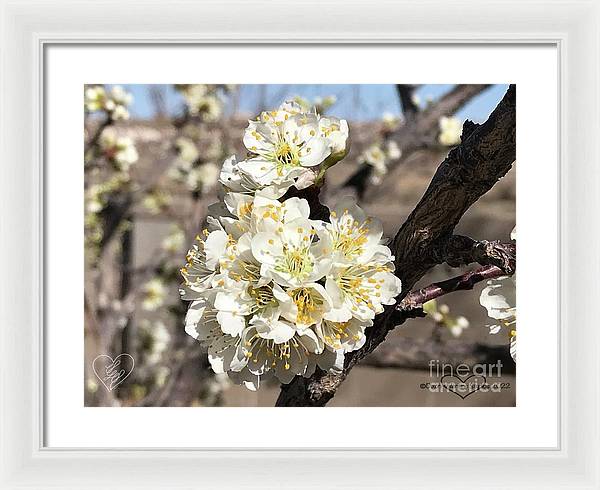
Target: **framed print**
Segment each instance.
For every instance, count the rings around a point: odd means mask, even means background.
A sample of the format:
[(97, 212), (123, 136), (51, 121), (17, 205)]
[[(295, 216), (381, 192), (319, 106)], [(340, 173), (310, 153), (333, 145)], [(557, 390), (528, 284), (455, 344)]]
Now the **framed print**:
[(44, 5), (2, 2), (2, 262), (2, 488), (193, 487), (314, 488), (413, 487), (532, 488), (598, 488), (598, 334), (592, 321), (598, 268), (597, 204), (599, 8), (587, 2), (503, 5), (491, 2), (352, 5), (332, 0), (318, 4), (210, 2), (164, 6), (145, 1), (107, 5), (57, 2)]

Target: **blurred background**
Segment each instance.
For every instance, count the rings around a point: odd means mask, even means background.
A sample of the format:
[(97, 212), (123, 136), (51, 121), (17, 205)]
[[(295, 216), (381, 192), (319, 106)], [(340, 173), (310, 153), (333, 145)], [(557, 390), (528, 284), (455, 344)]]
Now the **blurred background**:
[[(276, 383), (265, 385), (256, 393), (230, 383), (226, 375), (216, 375), (210, 370), (204, 350), (183, 332), (186, 305), (178, 299), (179, 270), (196, 233), (201, 229), (208, 205), (218, 200), (218, 176), (223, 159), (235, 153), (240, 160), (247, 154), (241, 140), (248, 120), (288, 99), (349, 121), (352, 145), (348, 156), (329, 171), (321, 199), (328, 206), (344, 195), (354, 195), (365, 210), (383, 221), (386, 235), (392, 238), (423, 194), (437, 168), (451, 148), (459, 143), (463, 121), (484, 122), (505, 94), (508, 85), (106, 85), (90, 84), (85, 87), (84, 169), (85, 173), (85, 406), (274, 406), (280, 388)], [(353, 370), (328, 406), (515, 406), (515, 366), (508, 352), (508, 337), (490, 334), (487, 325), (493, 322), (478, 301), (484, 282), (471, 291), (454, 292), (427, 306), (428, 317), (410, 320), (392, 332), (382, 346)], [(480, 240), (508, 240), (515, 223), (515, 168), (467, 212), (456, 231)], [(476, 392), (463, 399), (452, 393), (429, 392), (420, 385), (440, 380), (429, 369), (430, 360), (453, 364), (503, 364), (502, 377), (492, 380), (507, 383), (501, 393)], [(93, 360), (102, 353), (113, 357), (125, 351), (135, 359), (135, 368), (123, 382), (110, 391), (98, 380), (92, 368)], [(417, 288), (455, 276), (466, 270), (440, 265), (417, 284)]]

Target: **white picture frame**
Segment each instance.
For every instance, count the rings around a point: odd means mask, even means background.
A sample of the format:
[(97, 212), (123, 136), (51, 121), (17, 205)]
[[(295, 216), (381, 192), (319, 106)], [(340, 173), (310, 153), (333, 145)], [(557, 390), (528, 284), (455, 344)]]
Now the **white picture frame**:
[[(0, 447), (2, 488), (232, 488), (400, 488), (600, 488), (600, 381), (598, 355), (600, 337), (595, 321), (600, 265), (597, 253), (600, 245), (596, 212), (599, 208), (599, 152), (600, 4), (584, 0), (497, 2), (437, 0), (421, 4), (405, 2), (347, 2), (336, 0), (296, 3), (289, 0), (274, 2), (219, 1), (162, 3), (149, 0), (102, 3), (57, 0), (40, 3), (1, 1), (1, 142), (0, 211), (2, 218), (0, 339)], [(52, 43), (291, 43), (515, 44), (538, 43), (557, 46), (560, 62), (559, 70), (560, 264), (560, 447), (550, 450), (358, 450), (354, 451), (292, 450), (198, 450), (171, 448), (126, 450), (112, 449), (51, 449), (43, 445), (44, 253), (44, 175), (43, 156), (44, 48)]]

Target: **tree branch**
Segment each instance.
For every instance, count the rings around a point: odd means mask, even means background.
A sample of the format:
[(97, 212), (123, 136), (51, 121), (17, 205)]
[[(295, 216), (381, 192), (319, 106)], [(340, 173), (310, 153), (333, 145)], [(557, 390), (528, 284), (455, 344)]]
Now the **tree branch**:
[(453, 267), (458, 267), (464, 265), (468, 265), (475, 262), (481, 265), (494, 265), (500, 268), (508, 275), (512, 275), (516, 268), (516, 247), (515, 243), (505, 243), (498, 241), (477, 241), (465, 236), (453, 235), (433, 251), (434, 257), (437, 257), (438, 263), (446, 263)]
[(499, 360), (502, 364), (502, 371), (506, 374), (515, 374), (516, 366), (506, 346), (492, 346), (479, 343), (466, 343), (459, 341), (453, 341), (441, 343), (430, 339), (420, 339), (402, 338), (394, 340), (394, 345), (383, 344), (374, 352), (362, 361), (360, 365), (382, 368), (430, 370), (430, 360), (438, 360), (443, 364), (457, 365), (463, 363), (468, 365), (481, 364), (496, 364)]
[[(492, 187), (511, 167), (516, 155), (516, 88), (512, 84), (504, 97), (485, 123), (481, 125), (470, 123), (464, 125), (462, 143), (451, 151), (438, 169), (424, 195), (398, 232), (391, 245), (396, 257), (396, 274), (402, 279), (403, 287), (399, 302), (405, 297), (419, 279), (438, 263), (440, 246), (448, 242), (456, 225), (467, 209)], [(362, 348), (347, 355), (342, 373), (325, 373), (321, 371), (307, 379), (297, 376), (289, 385), (283, 385), (278, 401), (277, 406), (323, 406), (333, 397), (337, 389), (355, 364), (376, 348), (398, 323), (397, 307), (392, 306), (376, 317), (374, 325), (368, 329), (366, 343)]]
[[(390, 140), (395, 140), (402, 152), (403, 157), (396, 164), (405, 159), (416, 150), (422, 149), (438, 145), (439, 119), (444, 116), (450, 116), (460, 109), (464, 104), (490, 86), (486, 85), (463, 84), (457, 86), (434, 104), (422, 111), (414, 113), (410, 112), (403, 125), (398, 128), (395, 132), (389, 135)], [(351, 175), (341, 187), (353, 186), (357, 188), (361, 194), (363, 192), (373, 167), (368, 166), (367, 172), (361, 168)], [(405, 107), (403, 99), (407, 97), (408, 89), (398, 87), (408, 87), (405, 85), (396, 85), (403, 108)]]
[(392, 244), (396, 257), (395, 263), (398, 276), (403, 280), (403, 291), (408, 291), (430, 268), (439, 263), (439, 247), (448, 241), (464, 213), (502, 177), (509, 171), (516, 157), (516, 90), (514, 84), (508, 90), (505, 96), (484, 124), (480, 125), (469, 122), (464, 125), (461, 144), (452, 150), (438, 169), (424, 195), (397, 234)]
[(405, 120), (411, 119), (415, 114), (419, 112), (419, 107), (414, 103), (413, 99), (413, 95), (416, 85), (401, 84), (397, 84), (396, 88), (400, 101), (403, 114)]

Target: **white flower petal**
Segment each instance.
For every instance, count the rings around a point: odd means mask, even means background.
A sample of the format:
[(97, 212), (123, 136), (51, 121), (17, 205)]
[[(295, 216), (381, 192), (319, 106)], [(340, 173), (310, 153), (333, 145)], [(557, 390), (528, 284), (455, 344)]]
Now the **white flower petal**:
[(206, 307), (206, 303), (203, 299), (202, 301), (193, 301), (190, 305), (186, 314), (185, 321), (185, 332), (196, 340), (200, 337), (199, 326), (202, 316)]
[(225, 333), (233, 337), (238, 337), (242, 332), (246, 326), (246, 322), (244, 316), (233, 312), (225, 311), (219, 311), (217, 314), (217, 320), (221, 326), (221, 330)]
[(292, 324), (278, 320), (272, 320), (270, 321), (263, 318), (255, 318), (250, 322), (256, 329), (257, 333), (263, 338), (273, 340), (277, 345), (288, 341), (295, 335), (296, 330)]
[(517, 350), (517, 343), (516, 336), (512, 336), (510, 342), (510, 354), (514, 361), (516, 362)]
[(224, 255), (228, 241), (227, 233), (221, 230), (217, 230), (210, 233), (209, 234), (204, 243), (204, 249), (206, 256), (206, 266), (211, 270), (215, 270), (219, 260)]
[(277, 168), (273, 161), (266, 159), (263, 157), (255, 157), (239, 162), (238, 167), (254, 179), (258, 183), (262, 185), (267, 185), (277, 180), (279, 176), (277, 172)]
[(304, 167), (312, 167), (321, 164), (330, 155), (331, 151), (327, 140), (319, 137), (314, 137), (307, 141), (306, 146), (301, 150), (300, 159), (301, 165)]
[(264, 264), (275, 265), (277, 258), (283, 254), (283, 244), (278, 234), (266, 232), (258, 232), (252, 239), (252, 252), (258, 261)]

